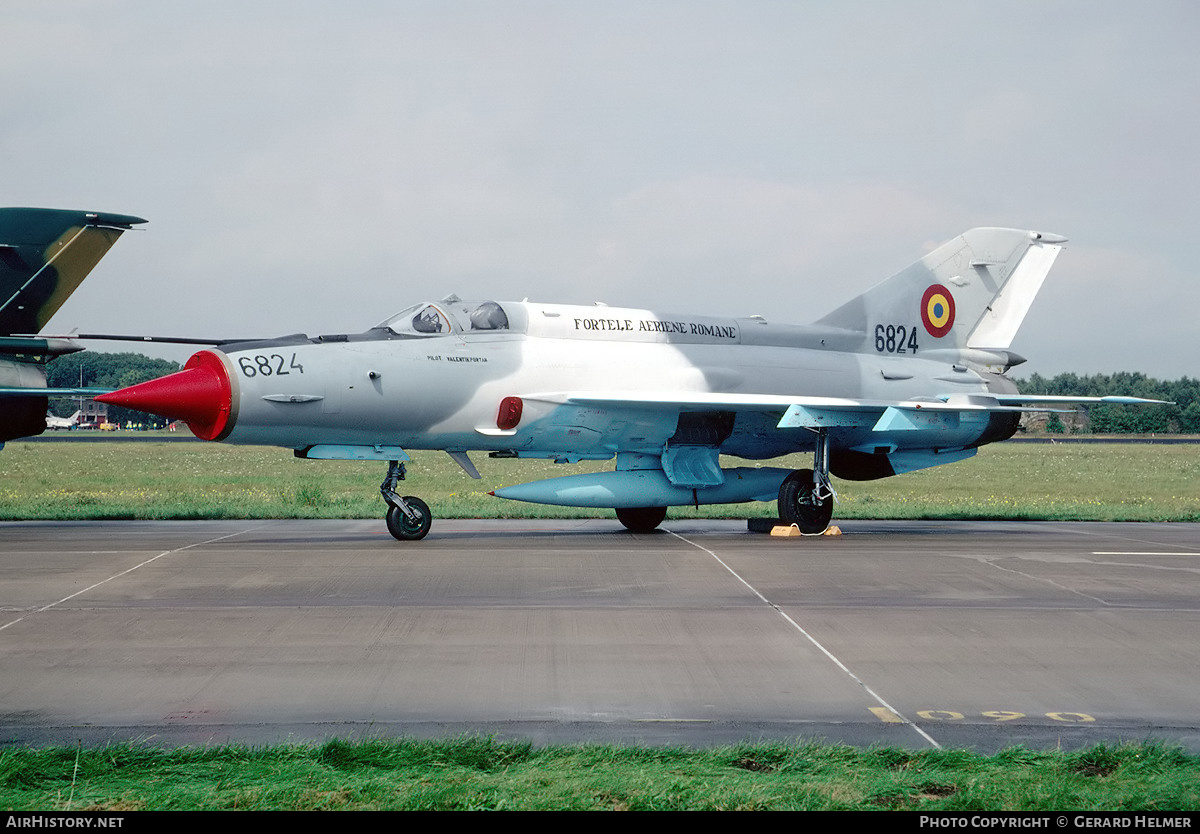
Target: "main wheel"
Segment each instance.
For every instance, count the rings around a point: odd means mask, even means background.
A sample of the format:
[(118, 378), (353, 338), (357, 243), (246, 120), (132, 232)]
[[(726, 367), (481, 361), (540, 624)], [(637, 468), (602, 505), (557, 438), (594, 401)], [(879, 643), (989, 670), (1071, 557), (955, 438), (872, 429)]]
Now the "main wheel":
[(653, 531), (666, 517), (667, 507), (642, 507), (640, 508), (617, 508), (615, 512), (618, 519), (627, 529), (633, 532), (643, 533)]
[(781, 484), (778, 500), (778, 512), (781, 520), (787, 524), (795, 523), (802, 533), (813, 534), (823, 533), (828, 527), (832, 516), (832, 496), (826, 496), (822, 501), (816, 498), (812, 469), (803, 469), (792, 472)]
[(432, 519), (432, 514), (427, 504), (417, 497), (409, 496), (404, 496), (403, 501), (419, 516), (415, 521), (409, 518), (399, 507), (389, 506), (386, 516), (386, 522), (388, 530), (392, 536), (398, 540), (405, 541), (418, 540), (424, 538), (430, 530)]

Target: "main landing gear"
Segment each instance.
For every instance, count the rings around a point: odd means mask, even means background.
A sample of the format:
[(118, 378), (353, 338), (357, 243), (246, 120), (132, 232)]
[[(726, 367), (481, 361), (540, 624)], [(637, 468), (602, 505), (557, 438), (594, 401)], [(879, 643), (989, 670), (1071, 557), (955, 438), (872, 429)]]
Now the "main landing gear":
[(629, 531), (637, 533), (648, 533), (657, 528), (665, 518), (667, 511), (667, 507), (641, 507), (639, 508), (617, 508), (615, 512), (618, 519)]
[(814, 457), (814, 469), (796, 470), (784, 480), (780, 487), (778, 501), (778, 514), (783, 524), (796, 524), (802, 534), (821, 534), (827, 529), (832, 517), (833, 503), (836, 497), (829, 476), (829, 438), (824, 429), (818, 431), (818, 437)]
[(389, 461), (389, 469), (380, 489), (383, 498), (388, 507), (386, 515), (386, 524), (391, 535), (398, 540), (406, 541), (423, 539), (431, 529), (432, 514), (427, 504), (415, 496), (400, 496), (396, 491), (399, 482), (405, 479), (405, 467), (401, 461)]

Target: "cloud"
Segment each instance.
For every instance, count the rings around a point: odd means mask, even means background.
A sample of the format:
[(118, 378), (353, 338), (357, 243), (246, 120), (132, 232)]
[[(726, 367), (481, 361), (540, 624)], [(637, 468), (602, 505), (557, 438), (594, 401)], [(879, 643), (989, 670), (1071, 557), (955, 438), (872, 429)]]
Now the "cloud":
[[(148, 232), (128, 236), (60, 312), (54, 326), (244, 334), (359, 329), (420, 298), (460, 295), (622, 303), (701, 312), (768, 312), (809, 321), (972, 225), (1006, 225), (1060, 232), (1073, 238), (1020, 336), (1060, 342), (1039, 354), (1069, 361), (1126, 362), (1156, 374), (1195, 373), (1186, 348), (1162, 341), (1186, 336), (1194, 278), (1189, 238), (1200, 221), (1194, 148), (1200, 139), (1200, 59), (1189, 42), (1199, 15), (1187, 4), (1134, 7), (1053, 1), (1021, 15), (1005, 4), (615, 3), (600, 7), (521, 0), (511, 3), (243, 3), (165, 4), (134, 0), (108, 5), (68, 1), (8, 8), (0, 90), (0, 152), (9, 161), (2, 202), (131, 212), (151, 219)], [(1072, 285), (1082, 249), (1120, 253), (1088, 259), (1089, 278), (1111, 288), (1102, 309), (1083, 287), (1074, 299), (1053, 295), (1055, 286)], [(1131, 269), (1171, 306), (1153, 317), (1137, 287), (1119, 279)], [(1107, 309), (1141, 310), (1149, 320), (1114, 319)], [(1046, 301), (1071, 315), (1037, 318)]]

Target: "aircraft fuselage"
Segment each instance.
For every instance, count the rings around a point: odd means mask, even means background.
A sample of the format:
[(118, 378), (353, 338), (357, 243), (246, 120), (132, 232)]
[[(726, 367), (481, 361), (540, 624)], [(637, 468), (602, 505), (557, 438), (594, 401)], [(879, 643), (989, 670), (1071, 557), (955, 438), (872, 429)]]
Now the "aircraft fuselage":
[[(988, 394), (999, 378), (941, 361), (921, 361), (920, 354), (854, 353), (862, 335), (813, 327), (774, 325), (759, 319), (664, 317), (644, 310), (505, 303), (514, 328), (497, 332), (454, 331), (435, 335), (398, 334), (382, 327), (357, 336), (284, 339), (234, 346), (219, 355), (230, 382), (233, 412), (219, 439), (234, 443), (286, 446), (299, 450), (322, 445), (369, 446), (378, 444), (413, 449), (482, 450), (568, 458), (608, 458), (618, 453), (661, 455), (672, 438), (680, 439), (681, 413), (721, 414), (708, 395), (761, 395), (890, 401), (940, 394)], [(786, 406), (745, 410), (730, 403), (728, 426), (719, 426), (715, 444), (723, 454), (758, 460), (813, 448), (813, 433), (803, 427), (777, 428)], [(870, 426), (832, 426), (835, 447), (965, 448), (982, 438), (989, 424), (987, 413), (977, 418), (882, 435)], [(650, 410), (639, 404), (572, 402), (583, 380), (590, 395), (608, 391), (674, 401), (695, 395), (703, 404)], [(498, 427), (498, 410), (506, 397), (521, 397), (523, 408), (519, 424), (508, 430)]]

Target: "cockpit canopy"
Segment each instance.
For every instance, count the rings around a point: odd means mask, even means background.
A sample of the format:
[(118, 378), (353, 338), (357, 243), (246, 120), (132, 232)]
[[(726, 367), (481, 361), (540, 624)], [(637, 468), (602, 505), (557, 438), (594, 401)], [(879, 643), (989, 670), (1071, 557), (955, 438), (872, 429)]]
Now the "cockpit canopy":
[(508, 331), (510, 327), (508, 316), (500, 304), (493, 301), (463, 301), (453, 298), (434, 303), (419, 303), (392, 316), (376, 326), (386, 328), (396, 334), (425, 336), (444, 335), (454, 332)]

